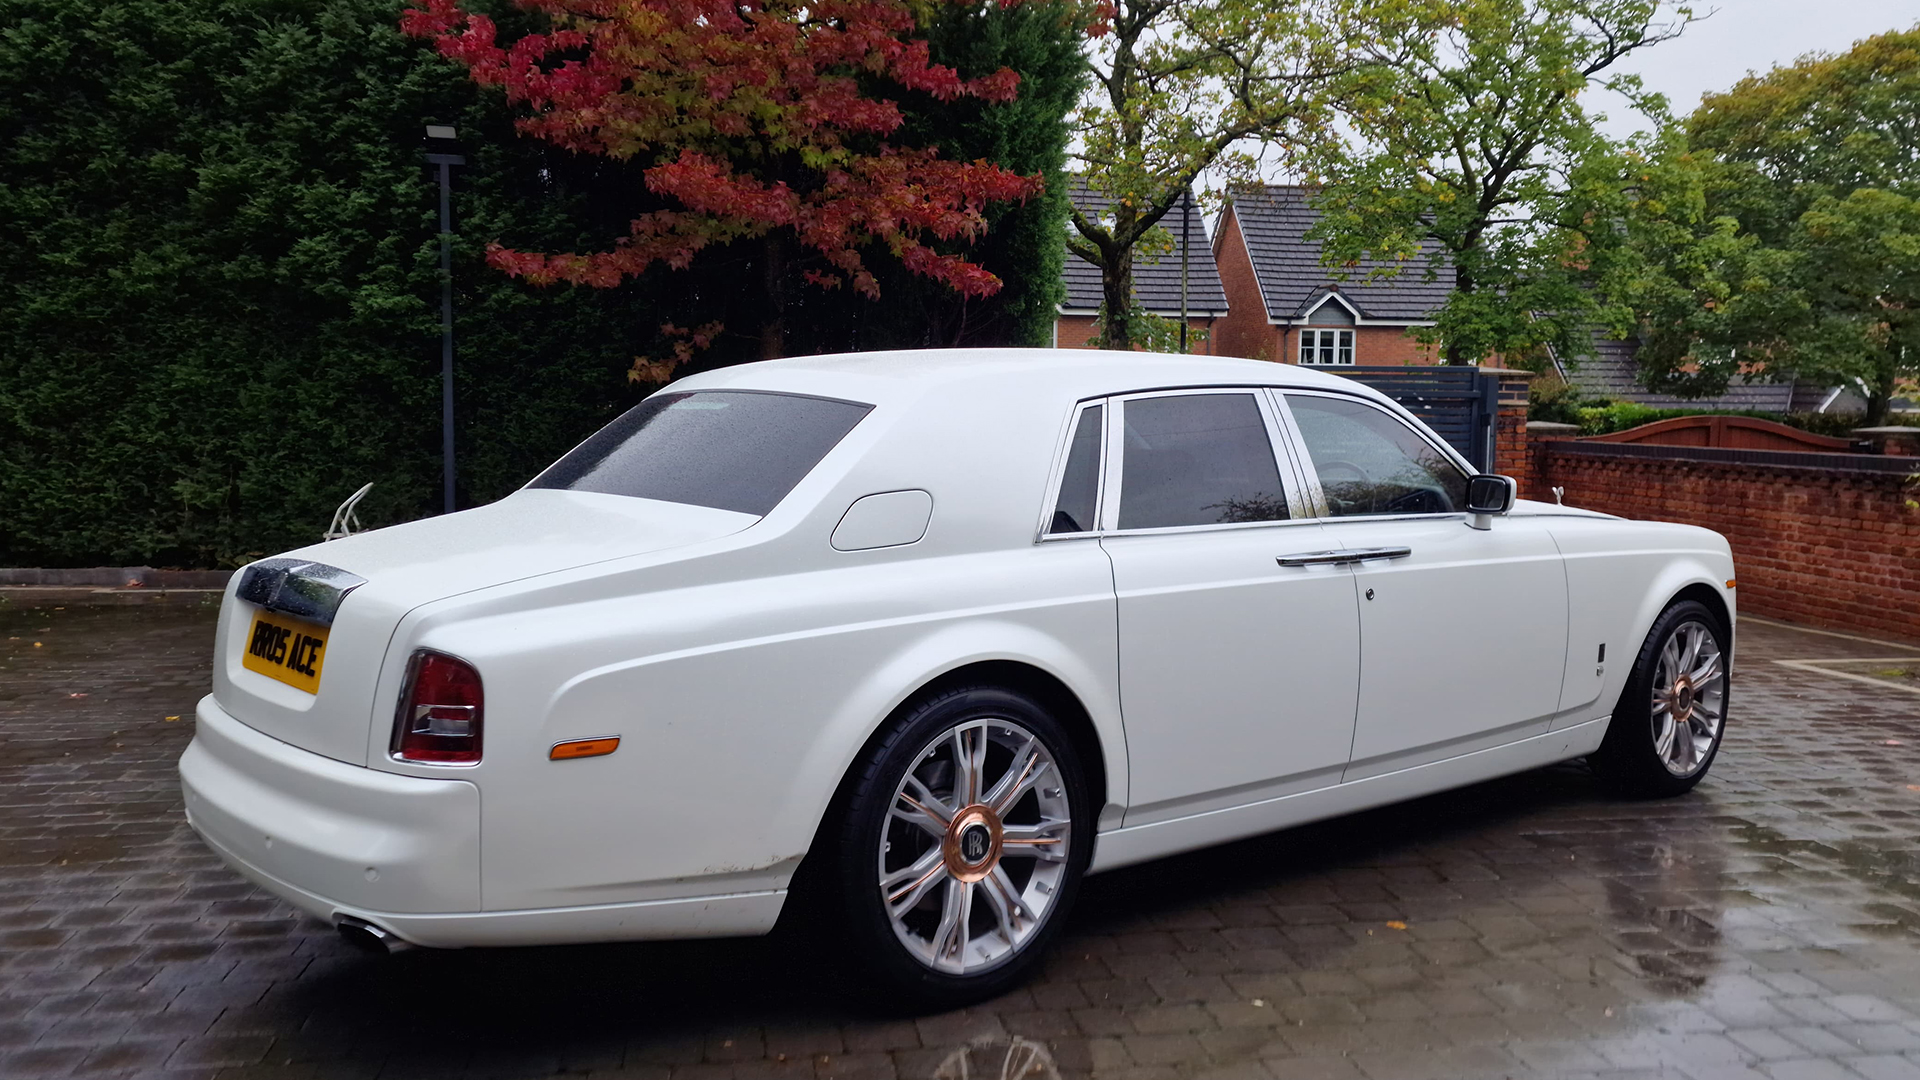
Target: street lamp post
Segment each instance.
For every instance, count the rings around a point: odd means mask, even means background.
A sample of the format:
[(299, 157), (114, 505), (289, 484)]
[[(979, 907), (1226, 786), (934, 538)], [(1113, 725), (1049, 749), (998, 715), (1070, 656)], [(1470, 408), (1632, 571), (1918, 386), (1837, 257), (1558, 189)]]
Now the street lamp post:
[(455, 478), (453, 382), (453, 294), (451, 272), (450, 170), (452, 166), (465, 164), (465, 158), (457, 153), (456, 130), (453, 126), (428, 124), (426, 130), (427, 163), (437, 166), (439, 187), (440, 257), (442, 304), (442, 393), (443, 513), (453, 513), (455, 508)]

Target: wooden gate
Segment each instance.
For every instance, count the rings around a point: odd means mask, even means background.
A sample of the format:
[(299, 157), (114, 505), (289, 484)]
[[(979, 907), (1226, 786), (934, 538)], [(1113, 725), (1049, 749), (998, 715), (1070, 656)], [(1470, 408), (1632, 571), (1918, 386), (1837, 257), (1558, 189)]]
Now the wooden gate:
[(1703, 414), (1657, 421), (1614, 433), (1586, 437), (1585, 441), (1631, 444), (1704, 447), (1773, 451), (1843, 453), (1859, 451), (1863, 446), (1851, 440), (1814, 434), (1776, 422), (1744, 416)]

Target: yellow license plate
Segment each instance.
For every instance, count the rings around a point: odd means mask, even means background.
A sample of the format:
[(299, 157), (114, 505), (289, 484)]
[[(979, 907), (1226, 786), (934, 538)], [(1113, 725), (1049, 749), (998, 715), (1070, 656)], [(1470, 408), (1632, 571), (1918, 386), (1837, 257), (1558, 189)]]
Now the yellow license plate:
[(263, 611), (256, 613), (244, 646), (242, 659), (244, 667), (311, 694), (317, 694), (329, 631), (327, 627)]

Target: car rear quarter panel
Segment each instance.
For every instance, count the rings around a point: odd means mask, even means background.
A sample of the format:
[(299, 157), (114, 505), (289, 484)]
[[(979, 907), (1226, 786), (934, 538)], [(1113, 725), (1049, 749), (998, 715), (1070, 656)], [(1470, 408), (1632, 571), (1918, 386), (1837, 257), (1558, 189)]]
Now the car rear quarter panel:
[[(1556, 729), (1609, 714), (1614, 707), (1652, 623), (1680, 592), (1692, 585), (1708, 586), (1721, 598), (1730, 617), (1735, 610), (1733, 591), (1725, 585), (1736, 576), (1729, 547), (1724, 537), (1709, 530), (1685, 525), (1597, 518), (1554, 518), (1549, 527), (1566, 560), (1570, 619), (1567, 670)], [(1599, 660), (1599, 645), (1606, 644), (1605, 661)]]
[[(1125, 761), (1116, 690), (1114, 604), (1110, 565), (1096, 542), (1033, 542), (1046, 477), (1071, 401), (1007, 403), (970, 413), (965, 402), (895, 412), (831, 455), (788, 501), (752, 528), (676, 561), (561, 575), (424, 606), (402, 623), (390, 661), (419, 646), (443, 650), (476, 664), (486, 682), (486, 750), (470, 777), (482, 788), (483, 903), (488, 910), (585, 905), (784, 888), (844, 776), (880, 724), (919, 687), (976, 660), (1015, 660), (1044, 670), (1076, 692), (1099, 733), (1111, 800), (1124, 800)], [(917, 544), (858, 552), (834, 551), (828, 537), (850, 504), (864, 495), (905, 488), (929, 490), (935, 506), (926, 536)], [(555, 762), (546, 757), (555, 741), (619, 735), (619, 750), (605, 757)]]

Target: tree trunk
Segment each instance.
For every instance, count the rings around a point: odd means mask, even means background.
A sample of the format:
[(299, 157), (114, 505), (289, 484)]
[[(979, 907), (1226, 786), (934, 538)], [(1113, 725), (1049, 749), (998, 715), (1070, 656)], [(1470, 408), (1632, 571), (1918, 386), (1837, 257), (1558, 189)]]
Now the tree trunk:
[(769, 319), (762, 325), (760, 333), (760, 359), (777, 359), (786, 356), (786, 325), (784, 316), (786, 305), (786, 259), (783, 239), (776, 230), (767, 234), (763, 241), (763, 287), (770, 311)]
[(1103, 302), (1101, 315), (1102, 333), (1098, 343), (1102, 349), (1129, 351), (1134, 343), (1132, 280), (1133, 251), (1130, 246), (1110, 256), (1102, 269)]
[(1871, 427), (1884, 425), (1890, 410), (1890, 405), (1897, 383), (1898, 353), (1887, 351), (1880, 356), (1868, 390), (1863, 426)]
[[(1463, 344), (1456, 340), (1449, 340), (1445, 347), (1445, 362), (1447, 366), (1472, 366), (1478, 358), (1467, 355)], [(1456, 259), (1455, 291), (1463, 295), (1471, 294), (1474, 290), (1474, 283), (1471, 275), (1467, 270), (1457, 267), (1460, 260)]]

